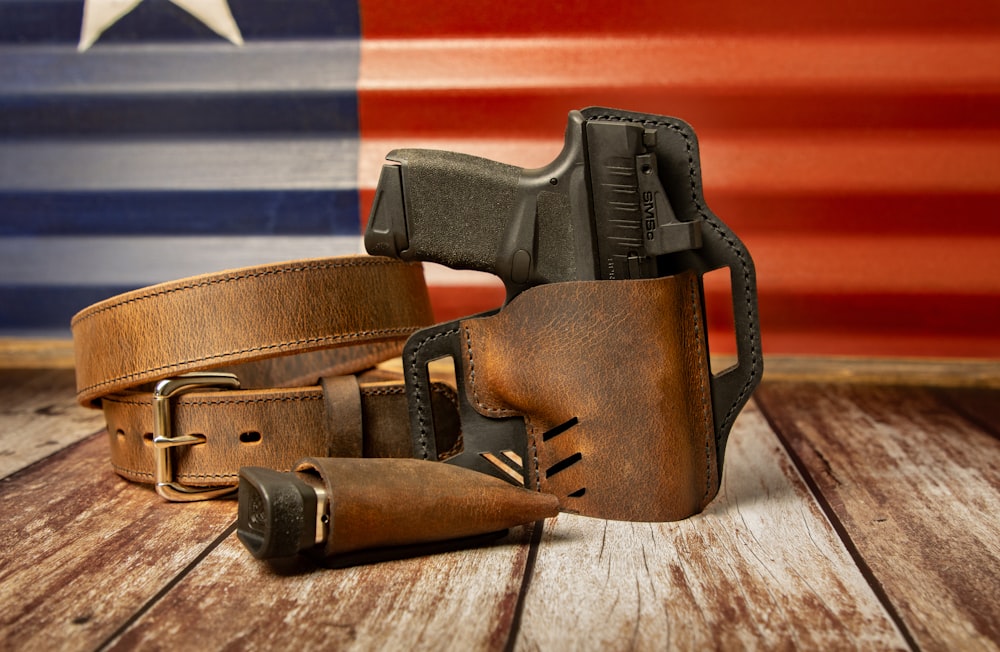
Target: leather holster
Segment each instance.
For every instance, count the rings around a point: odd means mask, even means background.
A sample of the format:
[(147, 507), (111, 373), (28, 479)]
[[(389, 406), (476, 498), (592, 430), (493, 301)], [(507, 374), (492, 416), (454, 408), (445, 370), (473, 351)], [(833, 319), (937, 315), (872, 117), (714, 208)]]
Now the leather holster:
[(558, 496), (562, 510), (614, 520), (665, 521), (682, 519), (702, 510), (718, 491), (717, 445), (714, 433), (707, 349), (699, 276), (689, 272), (655, 279), (611, 282), (587, 281), (543, 285), (525, 291), (495, 315), (460, 321), (465, 395), (479, 413), (490, 418), (523, 417), (527, 436), (525, 478), (529, 487)]

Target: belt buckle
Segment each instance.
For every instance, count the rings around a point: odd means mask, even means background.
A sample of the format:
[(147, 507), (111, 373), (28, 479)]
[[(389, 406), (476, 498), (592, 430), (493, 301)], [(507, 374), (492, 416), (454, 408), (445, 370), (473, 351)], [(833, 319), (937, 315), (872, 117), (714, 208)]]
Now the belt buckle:
[(170, 449), (174, 447), (204, 443), (205, 437), (197, 435), (173, 436), (171, 415), (173, 399), (187, 392), (209, 389), (237, 389), (240, 385), (238, 378), (233, 374), (218, 372), (195, 372), (159, 381), (155, 387), (152, 400), (153, 414), (153, 442), (155, 458), (155, 472), (154, 477), (156, 492), (164, 499), (175, 502), (191, 502), (215, 498), (235, 491), (237, 487), (193, 487), (182, 484), (175, 479)]

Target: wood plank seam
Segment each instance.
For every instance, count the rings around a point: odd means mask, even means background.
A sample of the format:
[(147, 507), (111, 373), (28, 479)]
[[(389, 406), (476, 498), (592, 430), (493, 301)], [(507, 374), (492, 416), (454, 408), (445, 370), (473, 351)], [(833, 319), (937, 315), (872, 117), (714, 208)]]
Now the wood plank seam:
[(52, 460), (70, 453), (76, 448), (84, 445), (92, 439), (96, 438), (103, 435), (106, 436), (106, 429), (102, 428), (87, 435), (43, 457), (0, 477), (0, 483), (4, 483), (13, 481), (23, 474), (28, 473), (39, 466), (47, 464)]
[(538, 521), (533, 524), (531, 536), (520, 588), (511, 621), (507, 640), (503, 648), (504, 652), (514, 652), (517, 642), (523, 616), (526, 597), (530, 589), (541, 542), (545, 521)]
[(980, 429), (996, 438), (1000, 439), (1000, 428), (995, 421), (991, 421), (984, 415), (977, 413), (961, 402), (955, 399), (954, 395), (939, 388), (935, 388), (932, 392), (935, 397), (967, 421)]
[[(878, 579), (856, 546), (851, 536), (814, 479), (807, 466), (791, 445), (777, 420), (773, 418), (769, 404), (760, 397), (755, 397), (754, 401), (810, 492), (843, 544), (848, 553), (857, 566), (861, 574), (911, 650), (919, 650), (920, 647)], [(828, 469), (829, 464), (817, 449), (815, 453)], [(830, 468), (830, 474), (838, 484), (840, 483)]]
[(871, 588), (752, 400), (740, 417), (718, 499), (696, 518), (672, 523), (636, 523), (605, 521), (562, 513), (549, 522), (543, 535), (516, 645), (517, 650), (572, 649), (641, 649), (694, 649), (704, 647), (723, 649), (912, 649)]
[(195, 557), (142, 606), (138, 609), (102, 642), (96, 649), (101, 650), (108, 649), (114, 641), (130, 628), (141, 618), (150, 611), (167, 595), (212, 552), (226, 539), (234, 533), (238, 524), (234, 520), (229, 526)]
[(33, 465), (2, 481), (0, 512), (5, 526), (0, 532), (0, 548), (4, 549), (0, 563), (0, 603), (5, 604), (0, 626), (0, 647), (14, 649), (95, 649), (106, 638), (205, 549), (233, 520), (233, 505), (218, 501), (170, 510), (151, 490), (138, 488), (115, 476), (106, 465), (107, 435), (101, 432), (48, 457), (44, 465)]

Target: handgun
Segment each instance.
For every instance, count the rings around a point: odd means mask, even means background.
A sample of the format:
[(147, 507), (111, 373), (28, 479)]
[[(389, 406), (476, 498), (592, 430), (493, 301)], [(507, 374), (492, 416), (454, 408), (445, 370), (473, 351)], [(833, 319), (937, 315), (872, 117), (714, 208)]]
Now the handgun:
[[(697, 139), (689, 124), (676, 118), (597, 107), (570, 112), (562, 151), (550, 164), (532, 170), (455, 152), (400, 148), (389, 153), (382, 170), (364, 239), (368, 253), (407, 260), (436, 262), (452, 268), (490, 272), (504, 281), (508, 303), (530, 287), (559, 282), (656, 278), (692, 270), (700, 277), (712, 270), (729, 268), (738, 364), (711, 376), (712, 406), (720, 472), (723, 452), (733, 420), (759, 380), (762, 368), (754, 264), (742, 241), (705, 205)], [(511, 479), (522, 473), (524, 426), (520, 419), (494, 419), (478, 414), (466, 399), (460, 406), (466, 451), (449, 461)], [(461, 357), (454, 321), (414, 334), (404, 352), (416, 457), (436, 457), (421, 406), (427, 404), (427, 362), (435, 357)], [(459, 395), (466, 394), (459, 377)]]
[(676, 212), (672, 205), (691, 195), (691, 188), (669, 180), (686, 176), (660, 169), (662, 163), (686, 162), (689, 156), (682, 139), (675, 136), (681, 122), (662, 124), (644, 119), (625, 119), (621, 113), (597, 109), (570, 112), (563, 149), (553, 162), (539, 169), (525, 169), (460, 153), (412, 149), (393, 150), (382, 170), (364, 243), (369, 253), (410, 260), (433, 261), (454, 268), (490, 272), (503, 279), (509, 299), (528, 287), (545, 283), (578, 280), (650, 278), (670, 273), (664, 257), (702, 247), (701, 216), (695, 211)]

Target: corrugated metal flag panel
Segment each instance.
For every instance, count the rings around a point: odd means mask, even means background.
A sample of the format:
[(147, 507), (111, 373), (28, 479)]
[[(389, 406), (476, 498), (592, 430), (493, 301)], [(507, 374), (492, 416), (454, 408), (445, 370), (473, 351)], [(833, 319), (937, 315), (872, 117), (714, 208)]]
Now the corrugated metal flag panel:
[(358, 7), (354, 2), (315, 0), (238, 0), (202, 2), (229, 7), (245, 43), (241, 47), (226, 41), (178, 5), (162, 0), (145, 0), (109, 27), (89, 50), (78, 51), (84, 7), (81, 0), (0, 0), (0, 328), (7, 332), (67, 332), (69, 316), (88, 303), (131, 288), (201, 272), (282, 259), (358, 251), (357, 134)]
[[(648, 0), (612, 5), (591, 0), (568, 3), (361, 0), (228, 0), (245, 45), (236, 47), (168, 0), (145, 0), (105, 32), (90, 50), (78, 53), (83, 0), (0, 0), (0, 330), (34, 332), (64, 326), (74, 309), (129, 287), (240, 264), (355, 251), (385, 152), (398, 147), (425, 146), (458, 150), (524, 166), (542, 166), (558, 153), (568, 110), (596, 104), (677, 116), (691, 123), (699, 134), (707, 203), (744, 239), (757, 261), (765, 353), (1000, 357), (1000, 4), (990, 0), (805, 3), (783, 0), (666, 3)], [(438, 317), (451, 318), (497, 305), (503, 294), (492, 279), (434, 269), (430, 274)], [(709, 314), (716, 348), (728, 347), (721, 286), (709, 278)]]

